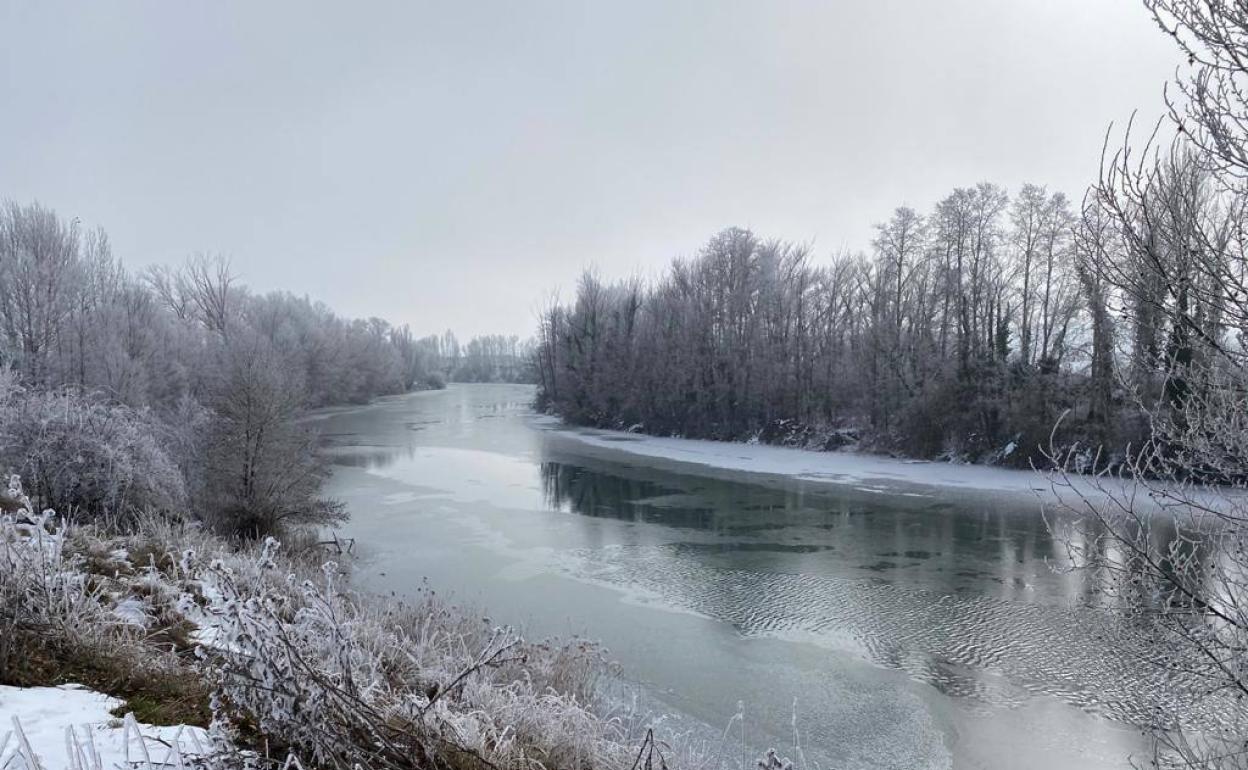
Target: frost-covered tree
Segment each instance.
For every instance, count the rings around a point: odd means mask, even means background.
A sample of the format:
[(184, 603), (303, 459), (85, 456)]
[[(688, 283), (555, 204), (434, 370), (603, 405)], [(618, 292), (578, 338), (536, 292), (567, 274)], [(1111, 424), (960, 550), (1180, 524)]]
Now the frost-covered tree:
[(18, 365), (28, 381), (41, 385), (49, 380), (48, 361), (54, 347), (60, 340), (80, 280), (79, 267), (80, 232), (77, 221), (65, 222), (52, 211), (36, 203), (25, 206), (10, 202), (0, 208), (0, 327), (7, 341), (7, 358)]
[[(608, 284), (592, 273), (582, 276), (571, 303), (554, 303), (541, 314), (535, 357), (541, 404), (576, 422), (669, 434), (835, 446), (860, 433), (877, 448), (928, 456), (950, 453), (995, 460), (1009, 443), (1027, 448), (1007, 458), (1022, 465), (1037, 457), (1058, 413), (1082, 399), (1088, 369), (1075, 338), (1087, 313), (1076, 270), (1072, 218), (1066, 198), (1029, 185), (1011, 213), (1005, 190), (989, 183), (954, 190), (926, 217), (904, 206), (878, 227), (870, 254), (842, 254), (820, 265), (804, 245), (770, 240), (736, 227), (716, 234), (694, 258), (675, 261), (665, 275), (649, 283), (633, 279)], [(1083, 438), (1085, 406), (1064, 426), (1062, 436)]]
[(271, 534), (289, 526), (328, 524), (343, 518), (341, 505), (318, 496), (327, 471), (323, 460), (316, 455), (315, 433), (299, 419), (307, 396), (296, 369), (288, 365), (264, 338), (254, 333), (235, 333), (217, 352), (207, 400), (212, 416), (202, 450), (203, 474), (197, 497), (199, 509), (218, 530), (255, 537)]
[[(1172, 101), (1173, 141), (1160, 141), (1158, 132), (1142, 147), (1133, 145), (1130, 130), (1120, 150), (1107, 156), (1080, 229), (1081, 274), (1086, 294), (1098, 303), (1117, 296), (1124, 321), (1132, 326), (1131, 368), (1120, 380), (1148, 417), (1149, 436), (1128, 462), (1133, 481), (1124, 488), (1106, 483), (1103, 496), (1079, 500), (1079, 509), (1091, 511), (1084, 525), (1064, 534), (1072, 564), (1100, 581), (1125, 615), (1155, 635), (1159, 663), (1168, 676), (1153, 729), (1158, 762), (1203, 768), (1248, 768), (1248, 543), (1248, 422), (1248, 363), (1243, 342), (1248, 323), (1248, 263), (1243, 225), (1248, 197), (1248, 156), (1244, 155), (1248, 76), (1248, 12), (1241, 3), (1146, 0), (1148, 9), (1188, 56), (1190, 72), (1177, 83), (1183, 101)], [(1088, 456), (1053, 452), (1064, 470)], [(1076, 490), (1059, 474), (1059, 489)]]
[[(259, 296), (246, 290), (223, 257), (195, 256), (180, 267), (157, 267), (136, 276), (123, 267), (102, 230), (85, 230), (40, 204), (0, 206), (0, 365), (12, 368), (20, 383), (20, 407), (6, 423), (10, 442), (0, 447), (0, 470), (24, 473), (35, 498), (62, 511), (98, 513), (153, 509), (241, 522), (251, 531), (267, 530), (275, 522), (318, 521), (336, 512), (314, 501), (321, 473), (310, 460), (312, 438), (297, 426), (304, 409), (332, 404), (364, 402), (376, 396), (437, 384), (443, 365), (437, 347), (379, 319), (355, 320), (340, 318), (321, 303), (282, 292)], [(266, 426), (236, 458), (219, 452), (234, 439), (234, 428), (259, 420)], [(283, 372), (246, 371), (243, 363), (261, 349)], [(226, 460), (242, 462), (250, 470), (225, 482), (217, 472)], [(99, 471), (100, 464), (115, 463), (120, 471), (111, 483)], [(186, 512), (188, 488), (197, 510)], [(221, 516), (231, 506), (235, 518)]]
[(493, 382), (532, 383), (535, 378), (533, 356), (533, 343), (521, 340), (517, 335), (482, 335), (473, 338), (463, 347), (455, 367), (450, 370), (449, 378), (456, 382)]

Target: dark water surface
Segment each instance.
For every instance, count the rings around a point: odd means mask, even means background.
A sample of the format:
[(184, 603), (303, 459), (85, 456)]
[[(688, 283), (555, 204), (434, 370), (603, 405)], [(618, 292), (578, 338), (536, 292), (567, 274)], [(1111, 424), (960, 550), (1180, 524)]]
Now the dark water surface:
[(368, 589), (403, 594), (427, 583), (534, 636), (579, 634), (602, 640), (652, 707), (671, 709), (719, 731), (743, 707), (747, 743), (792, 754), (795, 713), (807, 762), (822, 768), (1104, 768), (1128, 766), (1128, 755), (1146, 750), (1138, 729), (1159, 686), (1127, 636), (1106, 644), (1103, 613), (1079, 580), (1052, 568), (1064, 562), (1034, 501), (950, 492), (880, 494), (813, 482), (691, 468), (586, 446), (528, 409), (534, 391), (526, 386), (460, 385), (320, 415), (319, 424), (335, 469), (328, 493), (347, 502), (353, 517), (340, 534), (356, 538), (363, 558), (358, 577)]

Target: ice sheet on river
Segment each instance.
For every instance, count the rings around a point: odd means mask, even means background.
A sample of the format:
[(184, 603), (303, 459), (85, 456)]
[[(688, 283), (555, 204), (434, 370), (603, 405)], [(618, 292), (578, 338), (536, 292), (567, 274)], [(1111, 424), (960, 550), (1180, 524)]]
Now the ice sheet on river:
[[(617, 545), (570, 554), (564, 568), (578, 577), (616, 588), (641, 602), (726, 622), (746, 637), (770, 637), (810, 643), (859, 655), (887, 668), (898, 669), (976, 708), (1021, 708), (1033, 694), (1054, 697), (1087, 712), (1130, 725), (1147, 725), (1176, 693), (1201, 689), (1203, 680), (1196, 672), (1181, 678), (1155, 660), (1163, 652), (1149, 635), (1122, 618), (1084, 606), (1055, 606), (972, 595), (945, 595), (870, 579), (850, 579), (826, 575), (775, 573), (715, 567), (681, 556), (681, 544), (654, 546)], [(1181, 719), (1195, 729), (1235, 723), (1241, 716), (1232, 698), (1203, 698), (1201, 712), (1188, 708)]]

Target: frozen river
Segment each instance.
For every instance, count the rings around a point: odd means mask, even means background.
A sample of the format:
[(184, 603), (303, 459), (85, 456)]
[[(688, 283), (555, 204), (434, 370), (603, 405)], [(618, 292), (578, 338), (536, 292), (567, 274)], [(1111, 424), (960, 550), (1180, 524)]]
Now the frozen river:
[(579, 634), (603, 641), (650, 707), (680, 714), (686, 722), (722, 732), (742, 704), (747, 743), (792, 755), (794, 714), (809, 765), (821, 768), (1117, 768), (1145, 749), (1138, 726), (1158, 685), (1127, 644), (1099, 640), (1101, 615), (1079, 580), (1051, 568), (1062, 559), (1034, 501), (1024, 493), (986, 495), (958, 487), (868, 483), (837, 484), (824, 480), (698, 466), (630, 453), (627, 437), (564, 428), (531, 413), (532, 387), (498, 385), (458, 385), (319, 415), (319, 425), (335, 467), (328, 492), (348, 504), (352, 518), (340, 533), (359, 542), (359, 580), (367, 589), (404, 594), (423, 583), (535, 636)]

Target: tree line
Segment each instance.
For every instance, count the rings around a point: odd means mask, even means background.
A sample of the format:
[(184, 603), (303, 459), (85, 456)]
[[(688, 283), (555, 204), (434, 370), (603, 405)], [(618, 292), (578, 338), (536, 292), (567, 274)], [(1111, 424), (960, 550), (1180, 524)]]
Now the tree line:
[(576, 422), (682, 436), (824, 444), (858, 433), (873, 448), (927, 457), (943, 454), (1027, 462), (1060, 413), (1071, 412), (1062, 431), (1072, 437), (1123, 438), (1133, 433), (1114, 374), (1115, 333), (1111, 295), (1094, 263), (1104, 234), (1097, 231), (1097, 204), (1076, 209), (1065, 195), (1029, 183), (1011, 199), (1000, 186), (983, 183), (953, 191), (926, 214), (902, 206), (878, 227), (870, 252), (837, 254), (821, 264), (799, 243), (769, 239), (735, 227), (716, 234), (692, 259), (677, 259), (659, 280), (604, 282), (591, 272), (582, 276), (572, 303), (549, 307), (542, 315), (537, 354), (541, 404)]
[(1149, 437), (1151, 408), (1181, 405), (1190, 368), (1207, 348), (1224, 348), (1237, 331), (1227, 317), (1241, 268), (1225, 255), (1237, 245), (1240, 202), (1226, 200), (1214, 174), (1190, 148), (1181, 145), (1157, 159), (1143, 179), (1134, 169), (1108, 168), (1105, 190), (1095, 186), (1077, 207), (1064, 194), (1027, 183), (1013, 197), (989, 182), (954, 190), (926, 213), (900, 206), (879, 226), (869, 252), (836, 254), (820, 265), (803, 244), (766, 238), (736, 227), (719, 232), (692, 258), (675, 260), (659, 280), (604, 282), (591, 272), (581, 276), (572, 303), (552, 305), (541, 315), (537, 360), (540, 405), (576, 423), (692, 437), (773, 442), (829, 449), (858, 438), (870, 449), (928, 458), (939, 456), (1028, 466), (1044, 459), (1052, 443), (1081, 451), (1080, 462), (1120, 466), (1129, 449)]
[(531, 384), (535, 382), (533, 360), (534, 340), (521, 340), (518, 335), (481, 335), (473, 337), (465, 344), (461, 344), (452, 332), (448, 331), (442, 337), (432, 339), (442, 370), (449, 381), (468, 383), (514, 383)]
[[(1049, 471), (1054, 493), (1076, 514), (1069, 525), (1052, 525), (1072, 568), (1083, 572), (1118, 618), (1148, 633), (1161, 675), (1150, 763), (1161, 767), (1248, 768), (1248, 580), (1248, 346), (1248, 13), (1242, 4), (1178, 0), (1143, 0), (1155, 24), (1177, 44), (1187, 62), (1166, 94), (1168, 116), (1148, 131), (1133, 126), (1108, 135), (1099, 173), (1078, 204), (1038, 186), (1025, 185), (1012, 198), (992, 183), (957, 189), (925, 213), (899, 207), (877, 230), (869, 251), (815, 263), (805, 246), (731, 228), (716, 235), (691, 259), (678, 259), (660, 279), (605, 282), (586, 272), (569, 304), (554, 303), (542, 313), (536, 357), (541, 405), (573, 422), (656, 433), (830, 446), (856, 434), (869, 447), (912, 454), (1036, 464)], [(1190, 721), (1193, 713), (1219, 714), (1215, 721)]]
[(321, 303), (284, 292), (256, 294), (240, 284), (224, 259), (199, 255), (178, 268), (158, 267), (135, 274), (114, 257), (105, 231), (85, 228), (41, 205), (9, 203), (0, 210), (0, 467), (21, 474), (37, 503), (68, 514), (123, 515), (147, 509), (185, 516), (191, 510), (227, 533), (261, 534), (289, 524), (327, 522), (343, 515), (337, 505), (318, 497), (325, 470), (315, 453), (315, 434), (301, 419), (307, 409), (333, 404), (362, 403), (374, 397), (439, 384), (441, 362), (435, 342), (379, 319), (345, 320)]

